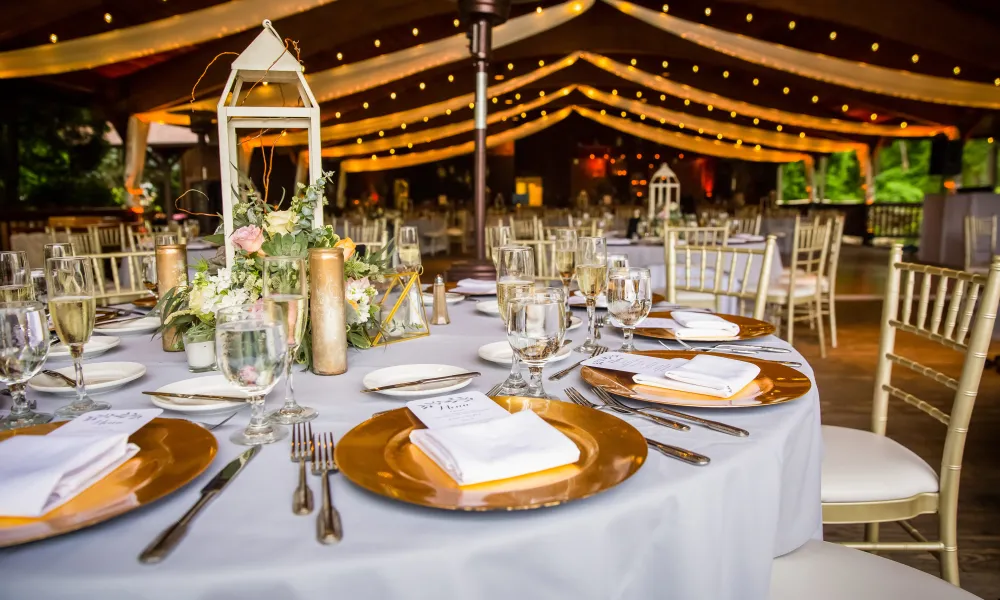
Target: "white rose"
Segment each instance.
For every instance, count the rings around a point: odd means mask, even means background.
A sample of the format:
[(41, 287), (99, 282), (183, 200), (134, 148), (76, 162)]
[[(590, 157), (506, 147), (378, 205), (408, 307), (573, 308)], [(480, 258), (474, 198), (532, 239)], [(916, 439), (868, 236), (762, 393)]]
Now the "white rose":
[(272, 235), (285, 234), (290, 234), (298, 219), (289, 209), (282, 211), (274, 211), (266, 215), (265, 220), (265, 228), (268, 233)]

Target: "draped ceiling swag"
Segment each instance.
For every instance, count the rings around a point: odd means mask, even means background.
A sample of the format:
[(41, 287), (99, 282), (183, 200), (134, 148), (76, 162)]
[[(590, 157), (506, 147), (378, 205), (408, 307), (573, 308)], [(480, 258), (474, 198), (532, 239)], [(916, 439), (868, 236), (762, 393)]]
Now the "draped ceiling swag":
[[(872, 110), (860, 115), (831, 100), (826, 107), (794, 102), (773, 92), (770, 98), (760, 89), (699, 79), (699, 88), (685, 83), (691, 76), (649, 72), (610, 58), (630, 51), (630, 28), (614, 48), (593, 47), (585, 37), (575, 47), (594, 49), (570, 53), (530, 71), (493, 83), (488, 90), (491, 99), (544, 84), (541, 80), (584, 61), (640, 90), (653, 90), (672, 99), (738, 115), (743, 120), (724, 121), (691, 114), (695, 107), (679, 110), (604, 92), (585, 78), (575, 79), (579, 66), (565, 73), (559, 92), (492, 113), (491, 123), (547, 104), (576, 90), (576, 102), (489, 137), (493, 145), (525, 137), (576, 113), (624, 133), (688, 151), (745, 160), (781, 162), (812, 159), (808, 154), (855, 150), (866, 165), (869, 144), (877, 137), (926, 137), (942, 133), (954, 138), (989, 111), (1000, 109), (1000, 85), (941, 77), (851, 60), (742, 35), (687, 19), (621, 0), (602, 0), (609, 14), (630, 16), (645, 37), (663, 35), (663, 57), (698, 66), (740, 70), (744, 77), (759, 75), (797, 85), (812, 79)], [(376, 116), (330, 123), (338, 99), (364, 99), (363, 93), (468, 59), (467, 38), (459, 29), (433, 31), (426, 42), (372, 56), (359, 51), (360, 59), (344, 64), (330, 58), (343, 39), (330, 35), (304, 64), (319, 66), (307, 76), (328, 123), (321, 131), (327, 145), (323, 156), (338, 157), (399, 150), (391, 156), (345, 160), (341, 169), (354, 172), (420, 164), (472, 151), (470, 142), (431, 150), (410, 147), (468, 134), (472, 115), (445, 119), (474, 101), (470, 92), (399, 110), (379, 110)], [(175, 54), (190, 53), (204, 45), (256, 26), (264, 17), (278, 19), (330, 10), (363, 0), (231, 0), (176, 15), (51, 44), (22, 47), (0, 52), (0, 78), (43, 76), (53, 83), (77, 84), (74, 73), (103, 66), (142, 70), (146, 56), (150, 61), (170, 61)], [(595, 6), (596, 0), (570, 0), (560, 3), (540, 0), (536, 10), (519, 14), (494, 31), (494, 48), (510, 50), (524, 68), (531, 44), (539, 47)], [(126, 138), (134, 165), (127, 170), (130, 182), (140, 180), (143, 122), (189, 123), (192, 111), (213, 111), (216, 100), (210, 84), (199, 100), (134, 114)], [(878, 95), (904, 99), (897, 102), (915, 110), (936, 105), (967, 107), (967, 112), (936, 112), (960, 116), (939, 125), (931, 118), (879, 106)], [(738, 0), (715, 7), (717, 11), (755, 7), (765, 12), (757, 20), (796, 10), (796, 3), (785, 0)], [(663, 128), (602, 113), (584, 105), (588, 100), (659, 121)], [(455, 13), (449, 3), (427, 0), (425, 17), (450, 21)], [(259, 143), (292, 146), (302, 145), (304, 138), (295, 132), (261, 137)], [(757, 126), (757, 119), (809, 131), (784, 132)], [(409, 25), (405, 22), (390, 35), (408, 40)], [(978, 23), (978, 31), (1000, 31), (1000, 24)], [(453, 121), (440, 125), (424, 125), (432, 118)], [(906, 25), (893, 24), (895, 34), (901, 38)], [(104, 96), (131, 92), (125, 85)], [(692, 135), (700, 129), (703, 135), (722, 136), (723, 140)], [(913, 0), (925, 8), (937, 0)], [(350, 35), (349, 26), (338, 24), (340, 33)], [(280, 28), (285, 35), (294, 38), (297, 31)], [(954, 13), (948, 13), (949, 28), (956, 23)], [(813, 7), (801, 7), (815, 21)], [(379, 139), (360, 140), (378, 131)], [(910, 43), (919, 43), (919, 36), (909, 36)], [(385, 130), (400, 129), (386, 137)]]

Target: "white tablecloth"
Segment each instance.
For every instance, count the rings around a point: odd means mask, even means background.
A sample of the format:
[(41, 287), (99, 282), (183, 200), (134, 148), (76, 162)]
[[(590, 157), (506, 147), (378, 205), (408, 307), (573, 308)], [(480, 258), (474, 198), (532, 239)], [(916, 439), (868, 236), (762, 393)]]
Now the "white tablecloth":
[[(333, 498), (343, 517), (345, 537), (340, 545), (322, 546), (315, 541), (315, 516), (293, 516), (290, 505), (297, 475), (285, 442), (267, 447), (196, 521), (184, 541), (165, 562), (154, 566), (139, 565), (135, 557), (152, 539), (196, 501), (199, 489), (227, 462), (244, 449), (228, 442), (231, 431), (246, 424), (242, 414), (215, 432), (221, 446), (215, 463), (192, 484), (156, 504), (73, 534), (0, 551), (0, 598), (186, 599), (283, 600), (339, 597), (361, 599), (586, 599), (765, 600), (772, 558), (794, 550), (819, 532), (821, 443), (818, 394), (814, 391), (797, 401), (773, 407), (694, 412), (745, 428), (752, 436), (738, 439), (694, 426), (686, 433), (629, 418), (647, 436), (709, 455), (713, 463), (697, 468), (650, 451), (648, 461), (628, 482), (595, 497), (553, 508), (511, 513), (452, 513), (397, 503), (355, 488), (341, 477), (333, 477)], [(358, 393), (364, 373), (392, 364), (442, 362), (484, 372), (469, 389), (487, 390), (505, 375), (506, 368), (476, 358), (478, 345), (503, 339), (499, 319), (475, 312), (471, 300), (450, 306), (452, 325), (435, 327), (427, 338), (349, 354), (349, 372), (337, 378), (298, 374), (295, 381), (299, 400), (321, 411), (313, 431), (333, 431), (338, 438), (374, 412), (401, 406), (400, 400)], [(101, 396), (117, 408), (150, 406), (139, 393), (188, 376), (182, 353), (164, 353), (147, 334), (129, 338), (99, 361), (141, 360), (150, 370), (124, 390)], [(545, 382), (548, 390), (561, 396), (565, 385), (587, 390), (577, 372), (559, 382)], [(40, 409), (51, 410), (67, 401), (35, 393)], [(620, 337), (607, 329), (603, 341), (616, 347)], [(638, 340), (641, 349), (660, 348), (654, 341)], [(267, 401), (272, 407), (280, 401), (280, 388)], [(584, 339), (584, 328), (571, 332), (575, 342)], [(319, 495), (319, 480), (310, 476), (310, 486)], [(781, 356), (804, 360), (796, 353)]]

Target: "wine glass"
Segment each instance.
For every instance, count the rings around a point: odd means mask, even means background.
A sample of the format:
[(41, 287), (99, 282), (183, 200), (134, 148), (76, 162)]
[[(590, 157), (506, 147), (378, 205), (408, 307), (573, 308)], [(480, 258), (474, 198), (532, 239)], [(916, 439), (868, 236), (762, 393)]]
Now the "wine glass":
[(73, 418), (89, 411), (110, 409), (108, 402), (96, 402), (89, 397), (86, 390), (82, 362), (83, 347), (90, 338), (94, 327), (96, 309), (94, 275), (90, 260), (85, 257), (59, 257), (46, 260), (46, 277), (49, 311), (54, 328), (61, 342), (68, 347), (74, 364), (77, 399), (56, 411), (55, 416), (65, 418)]
[(592, 353), (599, 347), (596, 341), (596, 321), (595, 317), (597, 297), (606, 291), (608, 265), (606, 240), (602, 237), (579, 237), (578, 242), (576, 260), (576, 271), (578, 284), (585, 297), (588, 315), (588, 335), (586, 341), (580, 346), (575, 349), (580, 352)]
[(45, 244), (43, 251), (44, 260), (48, 260), (50, 258), (56, 258), (68, 256), (75, 256), (75, 249), (72, 243), (64, 242), (59, 243), (53, 243)]
[(419, 241), (419, 232), (417, 228), (413, 226), (404, 226), (400, 228), (396, 242), (399, 265), (406, 270), (416, 270), (420, 268), (421, 264), (421, 257)]
[(264, 310), (256, 305), (241, 305), (220, 310), (217, 317), (216, 332), (216, 344), (217, 362), (219, 369), (231, 384), (249, 395), (248, 402), (251, 407), (250, 422), (244, 430), (235, 432), (230, 438), (232, 442), (242, 445), (261, 445), (279, 441), (288, 436), (288, 429), (271, 421), (264, 415), (264, 398), (277, 383), (288, 356), (288, 345), (286, 337), (286, 324), (271, 311)]
[[(507, 323), (509, 313), (509, 301), (518, 293), (530, 291), (534, 285), (534, 253), (532, 248), (525, 246), (500, 246), (494, 252), (497, 265), (497, 299), (499, 312), (502, 320)], [(518, 395), (529, 387), (521, 375), (519, 359), (515, 352), (513, 359), (510, 373), (499, 392), (504, 395)]]
[(487, 228), (487, 238), (490, 242), (490, 254), (496, 268), (499, 261), (498, 249), (503, 246), (509, 245), (512, 241), (511, 227), (499, 225), (501, 226), (491, 226)]
[(318, 414), (314, 409), (298, 405), (294, 397), (293, 377), (292, 370), (296, 354), (303, 339), (308, 317), (308, 283), (305, 258), (276, 256), (263, 258), (263, 286), (264, 306), (266, 311), (272, 313), (275, 318), (286, 325), (287, 355), (285, 366), (286, 383), (284, 405), (267, 415), (270, 420), (277, 423), (290, 424), (308, 421), (315, 418)]
[(625, 340), (619, 350), (621, 352), (634, 352), (633, 333), (636, 326), (649, 314), (652, 303), (652, 294), (649, 269), (643, 268), (622, 268), (609, 271), (607, 291), (608, 310), (619, 322), (623, 329)]
[(620, 269), (625, 269), (629, 268), (629, 259), (627, 255), (621, 254), (608, 255), (608, 266), (609, 270)]
[(565, 333), (565, 298), (562, 288), (545, 288), (537, 291), (520, 293), (510, 300), (509, 313), (507, 324), (507, 336), (515, 356), (525, 363), (529, 370), (529, 379), (528, 390), (521, 395), (528, 397), (554, 399), (543, 390), (542, 371), (545, 362), (557, 353), (562, 346)]
[(570, 292), (569, 288), (575, 271), (575, 257), (578, 243), (576, 230), (569, 228), (561, 228), (555, 230), (556, 239), (555, 244), (555, 264), (561, 280), (567, 301), (566, 320), (566, 327), (569, 328), (571, 321), (571, 313), (568, 302)]
[(31, 280), (30, 269), (24, 251), (5, 251), (0, 253), (0, 302), (14, 302), (34, 300), (34, 290)]
[(49, 422), (53, 415), (32, 412), (25, 395), (25, 383), (41, 370), (49, 350), (49, 339), (47, 319), (43, 305), (38, 302), (11, 302), (0, 304), (0, 382), (7, 384), (13, 401), (10, 414), (0, 421), (0, 429), (14, 429)]

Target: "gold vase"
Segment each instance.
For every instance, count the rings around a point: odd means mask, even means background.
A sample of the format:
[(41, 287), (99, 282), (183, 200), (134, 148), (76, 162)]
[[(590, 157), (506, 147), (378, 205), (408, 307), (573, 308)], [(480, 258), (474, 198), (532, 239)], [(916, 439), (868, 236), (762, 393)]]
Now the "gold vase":
[(344, 267), (345, 261), (343, 248), (311, 248), (309, 252), (310, 294), (310, 312), (312, 351), (312, 371), (319, 375), (338, 375), (347, 371), (347, 335)]
[[(156, 246), (155, 253), (158, 289), (162, 295), (167, 291), (179, 286), (188, 284), (186, 244), (173, 244)], [(176, 352), (184, 350), (182, 334), (172, 327), (162, 331), (162, 347), (165, 352)], [(161, 320), (166, 315), (161, 314)]]

